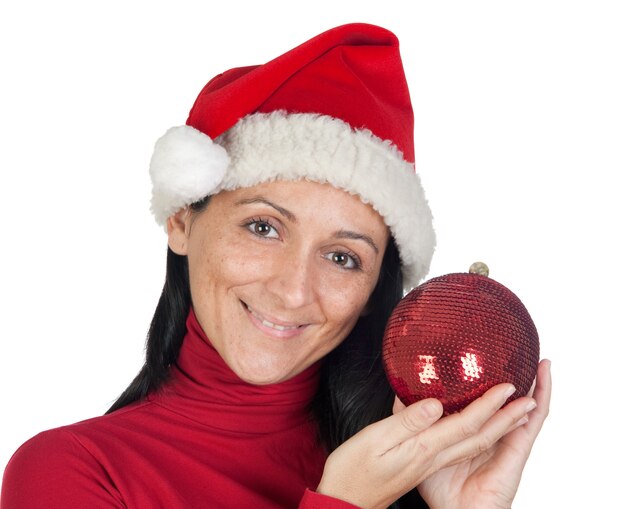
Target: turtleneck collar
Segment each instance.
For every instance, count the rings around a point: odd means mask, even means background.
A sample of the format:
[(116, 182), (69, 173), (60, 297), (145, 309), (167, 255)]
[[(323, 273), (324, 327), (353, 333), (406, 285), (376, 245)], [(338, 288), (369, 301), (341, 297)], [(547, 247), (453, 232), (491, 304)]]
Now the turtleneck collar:
[(309, 419), (311, 402), (317, 390), (319, 379), (319, 361), (288, 381), (267, 385), (252, 385), (242, 380), (228, 367), (205, 334), (192, 308), (186, 321), (187, 331), (176, 363), (171, 369), (172, 377), (158, 393), (151, 396), (150, 400), (175, 412), (199, 423), (226, 431), (253, 434), (275, 433), (300, 425)]

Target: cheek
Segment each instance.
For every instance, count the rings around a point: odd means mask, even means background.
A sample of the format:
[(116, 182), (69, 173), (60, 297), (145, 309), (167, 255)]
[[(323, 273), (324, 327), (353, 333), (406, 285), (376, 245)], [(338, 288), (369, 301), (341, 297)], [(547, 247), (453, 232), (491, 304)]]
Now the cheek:
[(232, 320), (238, 318), (238, 301), (232, 298), (231, 289), (249, 284), (262, 269), (259, 265), (258, 257), (246, 256), (249, 251), (244, 249), (239, 245), (217, 235), (213, 235), (210, 239), (197, 239), (190, 247), (188, 257), (190, 288), (193, 306), (199, 321), (204, 330), (214, 342), (225, 336), (228, 330), (230, 335), (234, 329)]
[(327, 285), (320, 293), (324, 296), (322, 300), (324, 302), (325, 314), (335, 327), (339, 329), (346, 335), (350, 332), (358, 320), (366, 306), (371, 292), (370, 284), (366, 283), (361, 283), (347, 284), (344, 280), (343, 285)]
[(208, 240), (202, 240), (193, 245), (188, 256), (189, 264), (190, 279), (192, 286), (208, 288), (213, 285), (220, 285), (235, 286), (246, 283), (256, 274), (260, 274), (263, 258), (258, 256), (253, 251), (230, 238), (217, 235)]
[(189, 254), (189, 273), (192, 302), (198, 318), (205, 331), (217, 341), (227, 333), (231, 336), (236, 329), (233, 321), (240, 318), (240, 307), (241, 289), (262, 288), (262, 284), (276, 268), (271, 266), (271, 260), (276, 257), (267, 256), (263, 248), (251, 249), (249, 244), (232, 237), (224, 237), (214, 236), (207, 240), (199, 242)]

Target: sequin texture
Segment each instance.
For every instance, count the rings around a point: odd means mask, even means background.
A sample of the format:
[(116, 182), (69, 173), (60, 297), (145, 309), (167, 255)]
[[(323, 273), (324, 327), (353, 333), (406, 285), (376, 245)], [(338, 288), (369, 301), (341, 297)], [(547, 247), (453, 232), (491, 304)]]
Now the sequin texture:
[(536, 376), (539, 359), (539, 339), (535, 325), (525, 306), (515, 294), (503, 285), (485, 276), (468, 273), (454, 273), (431, 279), (411, 291), (398, 303), (387, 324), (383, 344), (383, 361), (389, 382), (401, 401), (407, 405), (424, 398), (435, 397), (442, 402), (445, 415), (459, 411), (494, 385), (504, 382), (513, 383), (517, 390), (506, 402), (528, 393)]

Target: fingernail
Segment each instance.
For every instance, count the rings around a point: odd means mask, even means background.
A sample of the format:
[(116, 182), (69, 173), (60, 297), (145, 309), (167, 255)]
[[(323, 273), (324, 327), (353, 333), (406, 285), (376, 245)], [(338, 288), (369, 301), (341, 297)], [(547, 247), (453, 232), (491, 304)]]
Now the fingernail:
[(529, 420), (528, 416), (526, 415), (517, 421), (513, 428), (514, 429), (515, 429), (526, 424)]
[(537, 405), (536, 401), (532, 400), (532, 401), (528, 403), (526, 407), (526, 411), (527, 413), (533, 410), (537, 407)]
[(429, 418), (432, 418), (438, 415), (439, 411), (439, 408), (437, 404), (433, 401), (426, 401), (422, 404), (421, 408), (424, 415)]
[(507, 399), (514, 394), (516, 390), (515, 386), (511, 385), (506, 391), (504, 395), (505, 397), (505, 399)]

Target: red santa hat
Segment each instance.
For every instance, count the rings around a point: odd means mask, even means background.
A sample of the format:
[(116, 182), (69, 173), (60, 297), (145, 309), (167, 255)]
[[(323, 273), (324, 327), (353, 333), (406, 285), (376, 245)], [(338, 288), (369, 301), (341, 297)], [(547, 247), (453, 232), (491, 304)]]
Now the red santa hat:
[(164, 225), (168, 217), (187, 205), (224, 190), (246, 187), (273, 180), (309, 180), (327, 183), (356, 195), (369, 204), (383, 217), (398, 246), (402, 263), (405, 289), (411, 289), (427, 274), (435, 245), (431, 211), (414, 168), (413, 113), (396, 36), (385, 28), (361, 23), (340, 26), (327, 31), (263, 65), (231, 69), (213, 78), (198, 95), (185, 125), (171, 128), (157, 141), (150, 166), (153, 187), (152, 210), (159, 224)]

